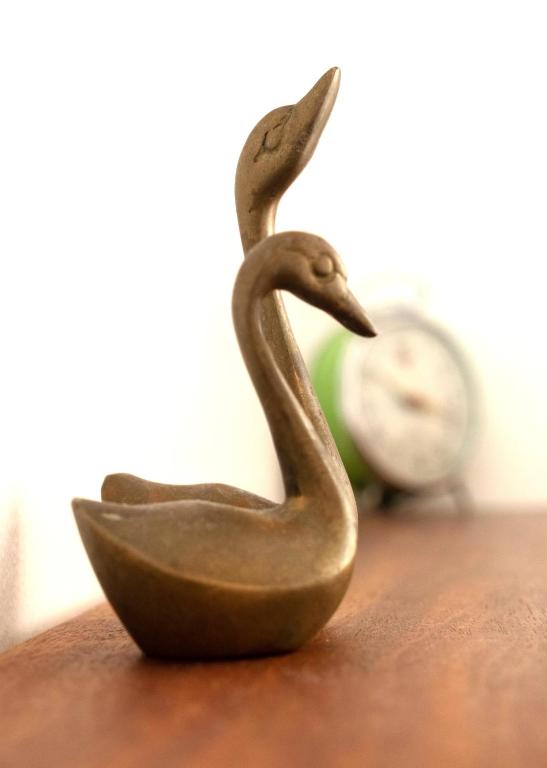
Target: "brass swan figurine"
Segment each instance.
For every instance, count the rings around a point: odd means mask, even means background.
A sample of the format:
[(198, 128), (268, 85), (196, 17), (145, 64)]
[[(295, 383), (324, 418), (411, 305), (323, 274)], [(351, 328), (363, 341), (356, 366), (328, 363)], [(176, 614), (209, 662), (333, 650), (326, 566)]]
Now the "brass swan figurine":
[[(235, 187), (236, 207), (244, 253), (263, 239), (273, 234), (277, 207), (282, 196), (306, 165), (313, 153), (334, 105), (339, 86), (340, 72), (336, 67), (327, 71), (297, 104), (274, 109), (258, 122), (245, 143), (237, 166)], [(349, 491), (350, 485), (322, 412), (313, 392), (305, 367), (291, 331), (281, 297), (273, 293), (263, 301), (264, 333), (282, 373), (307, 415), (338, 469), (339, 480)], [(101, 492), (102, 500), (136, 504), (181, 499), (204, 499), (254, 508), (270, 508), (273, 502), (225, 484), (172, 485), (148, 481), (130, 474), (118, 473), (105, 477)]]
[[(128, 631), (146, 654), (171, 658), (233, 657), (289, 651), (302, 645), (326, 623), (345, 593), (352, 569), (356, 547), (356, 507), (350, 487), (340, 481), (340, 470), (278, 364), (265, 332), (265, 312), (277, 290), (288, 290), (306, 302), (326, 311), (351, 331), (370, 337), (375, 333), (363, 309), (347, 289), (345, 272), (337, 253), (320, 237), (291, 231), (267, 237), (250, 249), (239, 271), (233, 293), (233, 320), (241, 351), (268, 420), (283, 472), (286, 500), (280, 504), (252, 505), (251, 496), (240, 490), (245, 504), (210, 499), (190, 499), (141, 504), (74, 500), (73, 507), (82, 539), (103, 589)], [(307, 373), (302, 371), (305, 386), (311, 394)]]

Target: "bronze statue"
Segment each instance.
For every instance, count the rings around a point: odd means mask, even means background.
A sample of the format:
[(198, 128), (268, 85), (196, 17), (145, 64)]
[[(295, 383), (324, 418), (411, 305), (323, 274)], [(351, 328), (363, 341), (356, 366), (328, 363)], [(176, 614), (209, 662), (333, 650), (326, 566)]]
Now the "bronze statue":
[(369, 337), (375, 332), (361, 307), (347, 289), (344, 269), (336, 252), (321, 238), (298, 232), (273, 234), (274, 213), (279, 198), (309, 159), (332, 107), (338, 86), (339, 70), (330, 70), (296, 106), (274, 110), (257, 125), (244, 146), (236, 176), (236, 202), (246, 258), (239, 272), (233, 294), (233, 319), (240, 347), (270, 426), (283, 474), (286, 498), (280, 505), (228, 485), (173, 486), (148, 482), (129, 475), (110, 475), (103, 484), (102, 503), (77, 499), (72, 503), (83, 541), (103, 589), (128, 631), (146, 654), (174, 658), (232, 657), (288, 651), (299, 647), (320, 629), (336, 609), (348, 586), (356, 548), (356, 512), (353, 494), (325, 423), (291, 332), (278, 290), (286, 290), (332, 315), (350, 330)]

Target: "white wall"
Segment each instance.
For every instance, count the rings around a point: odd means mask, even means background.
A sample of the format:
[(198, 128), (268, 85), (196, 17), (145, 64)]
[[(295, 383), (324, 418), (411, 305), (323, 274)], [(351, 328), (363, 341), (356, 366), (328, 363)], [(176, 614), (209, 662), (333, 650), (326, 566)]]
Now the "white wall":
[[(542, 502), (547, 493), (543, 446), (547, 430), (543, 263), (547, 249), (547, 12), (542, 2), (428, 2), (249, 3), (109, 2), (3, 2), (0, 12), (0, 360), (2, 364), (0, 407), (0, 611), (4, 644), (80, 608), (100, 595), (71, 518), (70, 499), (75, 495), (97, 497), (104, 473), (124, 470), (166, 482), (226, 481), (266, 494), (280, 493), (269, 437), (241, 363), (230, 324), (230, 292), (241, 257), (233, 200), (233, 176), (239, 151), (250, 128), (269, 108), (296, 101), (329, 66), (340, 65), (343, 75), (338, 103), (313, 161), (287, 195), (279, 212), (278, 226), (318, 232), (332, 242), (345, 259), (354, 286), (382, 273), (410, 275), (428, 285), (431, 311), (454, 329), (472, 356), (485, 394), (484, 433), (468, 479), (479, 501), (515, 510)], [(309, 353), (331, 322), (312, 310), (290, 302), (298, 336)]]

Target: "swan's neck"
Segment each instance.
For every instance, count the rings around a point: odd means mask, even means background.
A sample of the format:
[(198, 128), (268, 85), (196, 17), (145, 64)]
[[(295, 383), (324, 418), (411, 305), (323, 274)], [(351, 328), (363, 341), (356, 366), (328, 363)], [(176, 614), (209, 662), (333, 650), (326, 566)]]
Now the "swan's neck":
[(255, 245), (262, 240), (274, 233), (275, 225), (275, 218), (278, 200), (272, 200), (268, 202), (260, 201), (260, 204), (251, 198), (242, 201), (238, 201), (237, 209), (240, 232), (244, 253), (246, 253)]
[(298, 496), (319, 497), (326, 501), (334, 516), (347, 499), (347, 489), (338, 476), (338, 469), (330, 453), (318, 435), (310, 419), (279, 368), (265, 334), (263, 324), (263, 303), (272, 293), (274, 286), (264, 284), (262, 266), (253, 259), (244, 263), (237, 278), (233, 296), (233, 312), (235, 329), (244, 359), (268, 421), (281, 468), (286, 493), (288, 497)]
[[(335, 470), (339, 486), (344, 488), (346, 494), (353, 499), (353, 492), (335, 444), (316, 397), (290, 327), (284, 305), (280, 293), (274, 290), (264, 297), (262, 304), (262, 328), (266, 341), (270, 345), (275, 362), (281, 371), (282, 377), (293, 393), (327, 452), (330, 464)], [(237, 213), (244, 253), (247, 254), (252, 247), (274, 233), (278, 198), (256, 200), (250, 195), (237, 194)]]

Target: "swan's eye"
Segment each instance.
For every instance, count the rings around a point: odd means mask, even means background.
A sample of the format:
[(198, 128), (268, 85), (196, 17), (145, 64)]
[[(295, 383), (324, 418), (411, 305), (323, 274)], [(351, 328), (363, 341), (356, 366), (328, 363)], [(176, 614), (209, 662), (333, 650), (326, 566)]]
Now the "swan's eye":
[(275, 125), (264, 133), (260, 148), (254, 158), (255, 163), (262, 154), (275, 152), (281, 145), (283, 138), (285, 127), (294, 109), (290, 109), (280, 119)]
[(265, 151), (273, 151), (277, 149), (282, 140), (283, 132), (288, 116), (285, 116), (282, 120), (266, 132), (263, 139), (263, 146)]
[(326, 254), (322, 254), (313, 261), (312, 266), (313, 271), (316, 276), (321, 277), (326, 277), (332, 274), (334, 270), (334, 264), (332, 258)]

